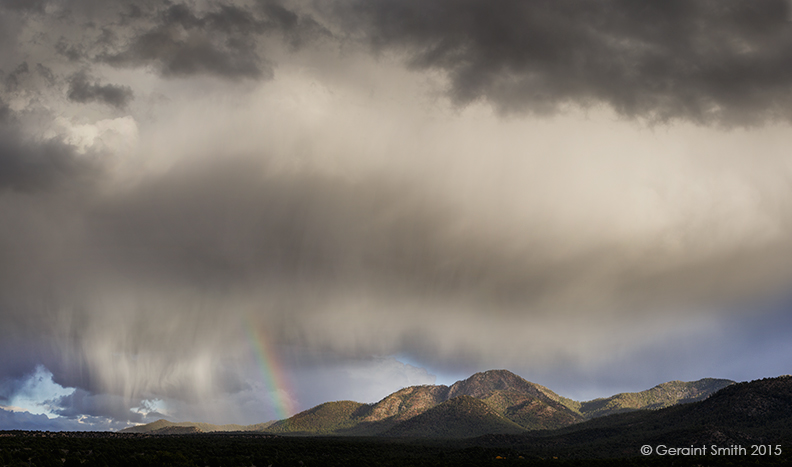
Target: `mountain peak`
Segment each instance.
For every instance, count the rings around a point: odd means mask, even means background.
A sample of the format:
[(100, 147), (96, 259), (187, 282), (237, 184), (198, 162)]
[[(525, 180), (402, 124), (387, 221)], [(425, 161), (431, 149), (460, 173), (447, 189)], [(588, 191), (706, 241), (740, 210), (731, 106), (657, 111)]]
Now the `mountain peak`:
[(500, 369), (496, 370), (489, 370), (475, 374), (464, 380), (455, 383), (449, 388), (448, 399), (461, 395), (465, 395), (477, 398), (483, 398), (492, 394), (496, 391), (514, 391), (531, 395), (535, 397), (542, 396), (557, 400), (558, 396), (547, 388), (527, 381), (521, 377), (505, 369)]

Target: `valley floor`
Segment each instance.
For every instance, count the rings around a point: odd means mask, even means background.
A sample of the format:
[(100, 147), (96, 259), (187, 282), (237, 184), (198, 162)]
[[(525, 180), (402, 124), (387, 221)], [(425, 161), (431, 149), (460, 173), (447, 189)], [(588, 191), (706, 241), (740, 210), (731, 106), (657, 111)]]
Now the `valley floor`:
[(92, 433), (57, 433), (13, 431), (0, 433), (0, 466), (79, 466), (83, 467), (122, 466), (247, 466), (303, 466), (501, 466), (520, 465), (543, 466), (606, 466), (615, 465), (638, 466), (674, 466), (792, 465), (792, 446), (783, 446), (779, 455), (753, 456), (749, 455), (699, 456), (640, 455), (640, 446), (634, 446), (634, 453), (626, 456), (618, 455), (621, 447), (604, 445), (553, 446), (553, 437), (532, 436), (508, 447), (496, 446), (497, 440), (482, 438), (463, 440), (424, 440), (322, 437), (293, 437), (256, 434), (211, 434), (154, 436), (142, 434)]

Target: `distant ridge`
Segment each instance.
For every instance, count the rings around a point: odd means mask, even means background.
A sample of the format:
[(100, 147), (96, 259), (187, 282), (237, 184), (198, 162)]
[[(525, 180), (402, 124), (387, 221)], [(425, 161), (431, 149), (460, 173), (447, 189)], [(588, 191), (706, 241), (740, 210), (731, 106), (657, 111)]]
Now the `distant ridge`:
[(204, 433), (204, 431), (200, 429), (195, 426), (167, 426), (151, 431), (150, 434), (157, 435), (179, 435), (199, 433)]
[(326, 435), (410, 437), (442, 437), (455, 438), (477, 436), (488, 434), (512, 434), (540, 430), (555, 430), (604, 416), (641, 410), (651, 410), (704, 400), (720, 389), (735, 384), (729, 380), (708, 378), (692, 382), (671, 381), (637, 393), (621, 393), (610, 397), (581, 402), (562, 397), (545, 387), (528, 381), (510, 371), (500, 369), (477, 373), (450, 386), (440, 385), (413, 386), (401, 389), (372, 404), (349, 401), (328, 402), (296, 414), (288, 419), (254, 425), (218, 425), (188, 422), (173, 423), (163, 420), (122, 430), (121, 432), (165, 434), (192, 427), (197, 432), (263, 431), (268, 433)]
[(705, 399), (714, 393), (734, 383), (732, 380), (706, 378), (692, 382), (673, 381), (660, 384), (648, 390), (635, 393), (622, 393), (606, 398), (601, 398), (590, 401), (579, 403), (578, 411), (587, 418), (591, 418), (642, 409), (659, 409), (682, 403), (690, 403)]
[(179, 428), (188, 430), (185, 433), (190, 429), (194, 428), (193, 432), (228, 432), (251, 431), (262, 431), (275, 421), (245, 426), (236, 424), (220, 425), (198, 422), (171, 422), (165, 419), (161, 419), (154, 422), (147, 424), (130, 427), (120, 430), (121, 433), (139, 433), (162, 434), (177, 434)]

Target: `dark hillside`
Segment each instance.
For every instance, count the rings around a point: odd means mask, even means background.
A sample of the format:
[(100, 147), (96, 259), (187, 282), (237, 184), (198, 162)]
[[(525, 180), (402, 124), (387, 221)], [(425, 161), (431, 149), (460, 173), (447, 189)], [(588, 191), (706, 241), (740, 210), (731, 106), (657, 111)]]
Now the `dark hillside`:
[(399, 424), (384, 433), (385, 436), (401, 437), (442, 438), (466, 438), (484, 435), (490, 433), (520, 433), (526, 430), (499, 414), (482, 401), (469, 396), (458, 396), (430, 409), (425, 412)]
[(288, 419), (279, 421), (267, 427), (266, 431), (272, 433), (305, 433), (322, 434), (331, 433), (337, 430), (351, 427), (358, 423), (354, 416), (367, 405), (351, 401), (338, 401), (325, 403), (297, 414)]

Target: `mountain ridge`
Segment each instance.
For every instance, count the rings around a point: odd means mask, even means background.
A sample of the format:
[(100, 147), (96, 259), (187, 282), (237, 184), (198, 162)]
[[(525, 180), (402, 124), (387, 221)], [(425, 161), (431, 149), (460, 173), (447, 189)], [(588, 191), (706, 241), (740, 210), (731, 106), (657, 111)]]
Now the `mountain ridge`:
[(735, 383), (734, 381), (714, 378), (704, 378), (699, 380), (690, 382), (684, 382), (676, 380), (659, 384), (650, 389), (638, 392), (624, 392), (605, 398), (599, 398), (581, 403), (579, 410), (587, 419), (633, 410), (648, 409), (659, 409), (682, 403), (688, 403), (702, 400), (721, 389)]
[(697, 402), (676, 405), (656, 410), (639, 410), (595, 418), (551, 432), (528, 432), (516, 435), (494, 434), (468, 441), (472, 445), (485, 445), (493, 447), (537, 449), (547, 445), (576, 456), (590, 456), (631, 457), (636, 455), (638, 446), (705, 446), (710, 454), (715, 447), (772, 445), (776, 448), (783, 445), (786, 454), (792, 435), (792, 376), (782, 376), (732, 384)]
[[(670, 381), (637, 393), (620, 393), (609, 397), (580, 402), (560, 396), (548, 388), (528, 381), (507, 370), (501, 369), (483, 371), (450, 385), (422, 385), (403, 388), (374, 403), (367, 404), (351, 401), (326, 402), (282, 420), (252, 425), (218, 425), (188, 422), (175, 423), (162, 420), (121, 430), (134, 433), (175, 432), (191, 426), (202, 432), (243, 431), (260, 431), (276, 434), (291, 434), (369, 436), (433, 436), (441, 434), (452, 437), (487, 434), (513, 434), (517, 430), (527, 431), (560, 429), (604, 416), (641, 410), (653, 410), (705, 399), (717, 391), (735, 383), (730, 380), (707, 378), (692, 382)], [(450, 419), (457, 427), (439, 428), (431, 424), (448, 424)]]

